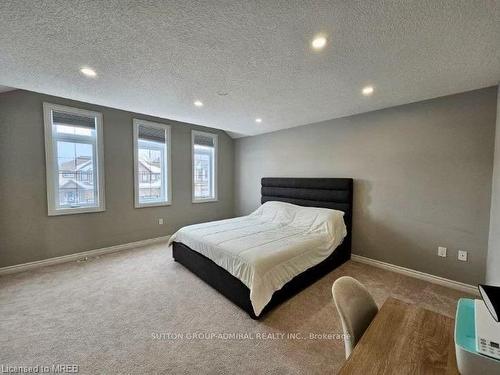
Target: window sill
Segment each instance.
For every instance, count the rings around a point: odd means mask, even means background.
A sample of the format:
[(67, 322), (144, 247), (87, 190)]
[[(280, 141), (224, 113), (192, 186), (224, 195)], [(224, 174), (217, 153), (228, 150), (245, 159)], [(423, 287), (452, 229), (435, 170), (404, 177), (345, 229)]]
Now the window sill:
[(211, 199), (195, 200), (193, 198), (192, 203), (194, 204), (203, 203), (218, 202), (218, 200), (216, 197), (215, 199)]
[(105, 211), (105, 207), (93, 207), (91, 208), (75, 208), (53, 209), (49, 209), (48, 212), (48, 216), (59, 216), (64, 215), (79, 214), (92, 213), (103, 212)]
[(173, 203), (169, 202), (161, 202), (159, 203), (145, 203), (139, 204), (137, 203), (133, 206), (137, 209), (143, 208), (160, 207), (169, 206)]

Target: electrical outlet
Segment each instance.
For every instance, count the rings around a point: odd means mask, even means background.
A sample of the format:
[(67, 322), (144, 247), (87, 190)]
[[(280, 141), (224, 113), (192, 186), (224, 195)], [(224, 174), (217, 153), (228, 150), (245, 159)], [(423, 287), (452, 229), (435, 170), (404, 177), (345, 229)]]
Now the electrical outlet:
[(467, 251), (459, 250), (458, 253), (458, 260), (466, 262), (468, 258), (468, 253)]
[(444, 247), (439, 246), (438, 249), (438, 256), (442, 257), (446, 257), (447, 255), (447, 249), (448, 248)]
[(164, 223), (164, 222), (163, 218), (159, 218), (158, 220), (158, 224), (161, 225), (165, 224)]

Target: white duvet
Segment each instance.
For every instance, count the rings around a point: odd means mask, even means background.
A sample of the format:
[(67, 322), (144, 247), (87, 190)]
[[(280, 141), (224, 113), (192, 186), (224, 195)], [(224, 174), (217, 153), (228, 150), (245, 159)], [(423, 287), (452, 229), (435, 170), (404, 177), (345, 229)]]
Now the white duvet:
[(169, 239), (169, 245), (174, 241), (182, 243), (210, 259), (243, 282), (250, 289), (250, 298), (255, 314), (259, 315), (270, 300), (274, 292), (280, 289), (294, 277), (327, 258), (341, 243), (347, 233), (343, 218), (344, 212), (330, 209), (297, 206), (287, 203), (272, 201), (264, 204), (248, 216), (187, 226), (180, 229)]

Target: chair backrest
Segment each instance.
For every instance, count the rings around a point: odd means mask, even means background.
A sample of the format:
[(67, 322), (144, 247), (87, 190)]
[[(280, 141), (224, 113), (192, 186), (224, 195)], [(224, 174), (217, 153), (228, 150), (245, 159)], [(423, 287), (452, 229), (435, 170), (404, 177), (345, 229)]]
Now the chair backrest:
[(351, 277), (345, 276), (338, 279), (333, 283), (332, 290), (333, 298), (337, 309), (340, 316), (344, 333), (345, 353), (347, 359), (357, 343), (379, 310), (373, 298), (365, 287), (358, 281)]

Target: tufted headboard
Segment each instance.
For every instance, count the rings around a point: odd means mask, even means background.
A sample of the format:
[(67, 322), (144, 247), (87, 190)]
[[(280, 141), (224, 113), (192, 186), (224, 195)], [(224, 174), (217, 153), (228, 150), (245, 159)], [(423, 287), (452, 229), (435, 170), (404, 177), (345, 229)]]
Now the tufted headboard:
[(348, 230), (348, 234), (344, 242), (347, 246), (350, 253), (352, 228), (353, 178), (282, 178), (264, 177), (261, 181), (261, 204), (270, 201), (279, 201), (286, 202), (302, 206), (328, 208), (342, 211), (345, 213), (344, 220)]

